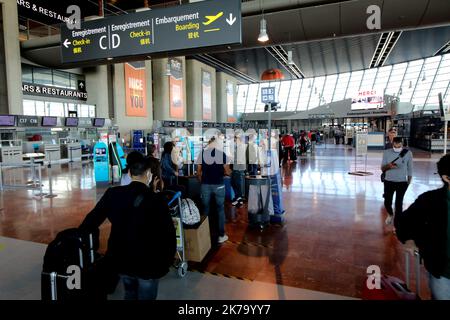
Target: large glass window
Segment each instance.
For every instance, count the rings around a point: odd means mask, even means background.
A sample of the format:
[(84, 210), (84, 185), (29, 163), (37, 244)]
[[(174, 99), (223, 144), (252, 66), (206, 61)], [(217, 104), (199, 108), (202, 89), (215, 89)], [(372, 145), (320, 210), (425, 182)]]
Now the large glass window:
[(326, 77), (325, 86), (322, 95), (320, 105), (332, 102), (332, 99), (335, 88), (337, 83), (338, 75), (331, 75)]
[(22, 65), (22, 81), (28, 83), (33, 83), (33, 72), (31, 67), (27, 65)]
[(237, 106), (237, 112), (240, 113), (244, 113), (245, 111), (246, 102), (248, 94), (248, 85), (239, 85), (238, 87)]
[(278, 94), (279, 110), (282, 111), (286, 111), (287, 107), (287, 102), (288, 100), (291, 87), (291, 81), (283, 81), (280, 83), (279, 96)]
[(36, 101), (35, 105), (36, 107), (36, 115), (39, 116), (45, 116), (49, 114), (47, 113), (46, 112), (46, 105), (44, 101)]
[(314, 87), (308, 106), (308, 110), (319, 106), (321, 100), (321, 96), (324, 88), (325, 81), (325, 77), (317, 77), (319, 78), (315, 78)]
[(294, 111), (298, 108), (297, 107), (298, 100), (302, 86), (302, 80), (293, 80), (291, 85), (290, 94), (288, 98), (287, 106), (286, 110), (289, 111)]
[(413, 95), (411, 102), (415, 105), (420, 105), (424, 106), (427, 98), (435, 77), (439, 63), (441, 59), (441, 55), (436, 57), (433, 57), (425, 60), (422, 71), (420, 73), (416, 90)]
[(53, 84), (52, 75), (52, 71), (51, 69), (39, 68), (33, 68), (33, 75), (34, 83), (43, 85), (52, 86)]
[(47, 101), (23, 100), (24, 115), (47, 116), (68, 117), (68, 111), (77, 111), (78, 117), (88, 117), (92, 118), (96, 117), (96, 105), (83, 105), (71, 103), (49, 102)]
[(308, 110), (308, 105), (311, 94), (314, 90), (314, 80), (316, 79), (304, 79), (302, 89), (300, 95), (299, 102), (297, 108), (298, 111)]
[(361, 83), (364, 71), (357, 71), (351, 73), (351, 76), (346, 95), (345, 99), (346, 98), (352, 98), (357, 96)]
[(54, 72), (53, 70), (53, 85), (57, 87), (66, 88), (70, 88), (70, 74), (68, 73), (55, 70)]
[(263, 111), (264, 104), (261, 103), (260, 90), (261, 86), (275, 86), (278, 96), (278, 100), (281, 104), (281, 110), (292, 111), (303, 111), (331, 101), (338, 101), (354, 97), (362, 89), (370, 89), (385, 90), (385, 94), (399, 97), (401, 102), (410, 102), (415, 105), (415, 110), (421, 110), (426, 106), (430, 108), (436, 108), (438, 101), (438, 94), (442, 93), (445, 103), (449, 103), (450, 97), (450, 53), (442, 56), (432, 57), (389, 66), (321, 77), (296, 80), (246, 85), (242, 85), (239, 92), (242, 92), (242, 97), (237, 98), (240, 102), (240, 109), (248, 113)]
[(246, 109), (245, 109), (247, 113), (251, 113), (255, 111), (255, 108), (257, 100), (259, 96), (259, 84), (250, 84), (249, 87), (248, 92), (248, 96), (246, 105)]
[(408, 67), (408, 63), (404, 63), (393, 66), (392, 72), (388, 82), (388, 84), (386, 88), (386, 94), (391, 95), (397, 95), (399, 92), (400, 87), (403, 81), (407, 67)]
[(344, 74), (339, 74), (337, 83), (335, 89), (333, 100), (333, 101), (337, 101), (344, 100), (349, 83), (351, 73), (342, 73)]
[(378, 71), (378, 68), (373, 68), (375, 69), (369, 69), (365, 71), (362, 83), (359, 90), (372, 90), (374, 85), (375, 79), (375, 77)]
[(31, 100), (23, 100), (23, 111), (24, 115), (34, 115), (36, 114), (35, 101)]
[(374, 83), (374, 89), (379, 90), (382, 92), (386, 89), (387, 83), (391, 74), (392, 68), (392, 66), (387, 66), (379, 69), (379, 70)]
[(22, 82), (33, 83), (43, 85), (59, 87), (64, 88), (78, 89), (78, 80), (85, 80), (84, 75), (75, 74), (63, 71), (55, 70), (23, 64), (22, 65)]

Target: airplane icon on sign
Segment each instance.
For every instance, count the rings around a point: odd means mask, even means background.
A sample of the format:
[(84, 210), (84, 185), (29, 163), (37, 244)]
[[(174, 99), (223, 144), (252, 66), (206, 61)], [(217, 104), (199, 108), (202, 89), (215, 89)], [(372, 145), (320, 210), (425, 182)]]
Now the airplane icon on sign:
[(206, 26), (212, 23), (218, 19), (223, 16), (223, 12), (219, 12), (217, 15), (213, 16), (205, 16), (206, 20), (207, 19), (209, 20), (206, 22), (204, 22), (202, 23)]

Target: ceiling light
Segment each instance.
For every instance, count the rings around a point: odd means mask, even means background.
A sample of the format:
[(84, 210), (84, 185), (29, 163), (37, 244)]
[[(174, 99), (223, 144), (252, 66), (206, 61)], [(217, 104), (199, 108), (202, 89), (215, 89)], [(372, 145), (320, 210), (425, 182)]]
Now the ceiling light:
[(166, 71), (165, 75), (167, 76), (171, 76), (171, 67), (170, 63), (167, 63), (166, 67)]
[(292, 50), (290, 50), (287, 52), (288, 56), (288, 63), (289, 65), (293, 65), (295, 64), (293, 60), (293, 54)]
[(267, 42), (269, 39), (267, 32), (267, 24), (265, 19), (263, 17), (260, 22), (260, 33), (258, 39), (258, 41), (263, 42)]
[(409, 89), (412, 89), (412, 81), (410, 81), (409, 84)]

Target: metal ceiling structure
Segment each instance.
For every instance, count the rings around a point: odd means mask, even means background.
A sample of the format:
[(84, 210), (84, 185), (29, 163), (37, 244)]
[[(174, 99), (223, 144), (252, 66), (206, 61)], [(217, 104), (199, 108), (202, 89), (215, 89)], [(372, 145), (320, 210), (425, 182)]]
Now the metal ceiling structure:
[[(232, 50), (228, 48), (212, 48), (207, 51), (192, 51), (188, 58), (195, 58), (223, 71), (233, 74), (242, 82), (247, 83), (258, 81), (263, 71), (272, 68), (278, 68), (284, 71), (286, 79), (308, 78), (366, 69), (375, 66), (390, 65), (430, 57), (449, 48), (444, 46), (450, 41), (450, 0), (275, 0), (249, 0), (242, 2), (243, 27), (242, 32), (243, 45)], [(112, 63), (122, 61), (96, 61), (91, 63), (75, 65), (62, 65), (59, 48), (60, 40), (58, 36), (41, 39), (35, 39), (22, 42), (22, 55), (37, 64), (58, 69), (87, 66), (102, 63)], [(177, 5), (188, 1), (107, 0), (105, 14), (118, 14), (148, 5), (161, 6)], [(371, 5), (378, 5), (381, 9), (381, 30), (368, 30), (366, 9)], [(270, 40), (263, 45), (257, 41), (263, 7)], [(286, 53), (292, 49), (294, 65), (286, 64)], [(155, 57), (126, 57), (122, 60), (136, 60)], [(384, 36), (392, 41), (382, 41)], [(92, 4), (98, 0), (87, 0)], [(166, 55), (174, 55), (178, 53), (166, 53)]]

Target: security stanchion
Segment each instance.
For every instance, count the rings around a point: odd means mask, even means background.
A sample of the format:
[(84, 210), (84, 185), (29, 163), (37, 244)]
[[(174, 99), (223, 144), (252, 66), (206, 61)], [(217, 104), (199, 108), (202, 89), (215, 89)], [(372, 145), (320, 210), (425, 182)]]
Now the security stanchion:
[(39, 187), (39, 194), (36, 194), (36, 196), (41, 197), (46, 196), (47, 194), (43, 192), (43, 190), (42, 185), (43, 187), (42, 180), (42, 167), (39, 163), (38, 170)]
[(0, 165), (0, 191), (3, 191), (3, 173), (2, 175), (3, 168), (1, 162)]
[(51, 152), (49, 152), (49, 158), (48, 169), (49, 187), (49, 194), (44, 197), (47, 198), (54, 198), (58, 196), (54, 194), (53, 195), (52, 179), (52, 175), (51, 158)]

